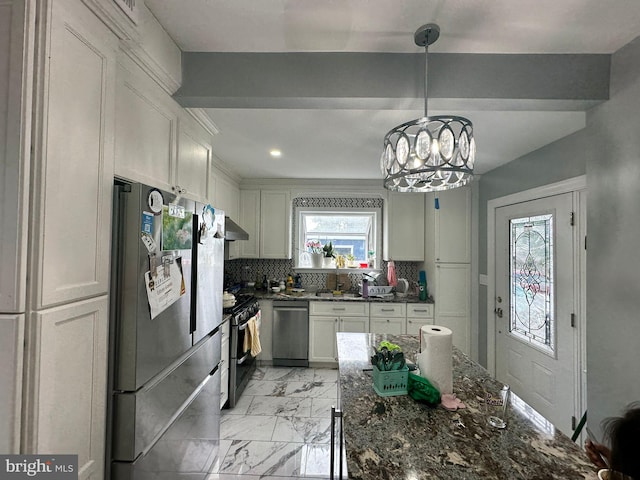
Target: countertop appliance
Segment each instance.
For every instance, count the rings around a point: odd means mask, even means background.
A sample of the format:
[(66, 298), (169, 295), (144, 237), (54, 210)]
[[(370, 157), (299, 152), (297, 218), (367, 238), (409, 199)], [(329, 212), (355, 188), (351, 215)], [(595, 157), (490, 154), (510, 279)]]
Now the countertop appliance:
[(251, 355), (250, 348), (244, 348), (244, 341), (248, 331), (248, 323), (250, 319), (256, 316), (260, 310), (258, 299), (254, 296), (245, 294), (236, 296), (236, 304), (232, 307), (224, 310), (225, 314), (230, 314), (230, 338), (229, 345), (230, 351), (229, 374), (229, 397), (227, 407), (233, 408), (236, 404), (256, 368), (256, 359)]
[(161, 478), (182, 478), (186, 475), (206, 474), (216, 460), (219, 446), (221, 337), (224, 247), (224, 212), (146, 185), (116, 180), (114, 188), (110, 325), (109, 342), (109, 384), (107, 433), (106, 478), (117, 480), (143, 480)]
[(273, 308), (272, 356), (274, 366), (289, 366), (308, 367), (309, 314), (307, 301), (273, 301)]

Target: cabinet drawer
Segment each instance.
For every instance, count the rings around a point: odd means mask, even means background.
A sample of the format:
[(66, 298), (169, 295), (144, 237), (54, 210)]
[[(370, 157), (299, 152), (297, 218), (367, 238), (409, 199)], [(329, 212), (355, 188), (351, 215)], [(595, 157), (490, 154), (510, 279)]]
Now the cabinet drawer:
[(404, 318), (406, 315), (406, 307), (404, 303), (385, 303), (381, 304), (371, 304), (371, 317), (391, 317)]
[(407, 304), (407, 317), (432, 318), (434, 315), (434, 308), (433, 304), (427, 304), (421, 303), (417, 304), (416, 303), (412, 304)]
[(321, 301), (310, 301), (310, 315), (317, 315), (348, 316), (369, 316), (369, 305), (365, 302), (343, 302)]

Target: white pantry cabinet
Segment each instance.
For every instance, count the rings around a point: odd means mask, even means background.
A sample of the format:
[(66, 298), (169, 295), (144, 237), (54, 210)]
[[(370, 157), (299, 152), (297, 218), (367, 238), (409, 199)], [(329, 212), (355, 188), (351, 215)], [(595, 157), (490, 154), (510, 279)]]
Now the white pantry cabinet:
[(365, 302), (336, 302), (310, 301), (309, 306), (309, 362), (337, 362), (336, 332), (355, 332), (360, 333), (369, 331), (369, 304)]
[(249, 240), (241, 242), (240, 253), (242, 258), (291, 259), (291, 200), (289, 191), (277, 190), (240, 190), (240, 222), (242, 226), (249, 234)]
[(32, 229), (32, 265), (33, 306), (37, 309), (106, 293), (108, 289), (112, 190), (114, 170), (114, 152), (113, 148), (117, 38), (81, 2), (66, 0), (43, 2), (43, 21), (39, 24), (44, 50), (37, 60), (36, 109), (33, 196)]
[(29, 417), (31, 422), (30, 435), (37, 433), (33, 438), (26, 438), (29, 446), (24, 453), (65, 452), (77, 454), (79, 479), (102, 478), (104, 467), (105, 409), (107, 374), (108, 297), (103, 296), (41, 311), (33, 314), (34, 329), (30, 340), (38, 353), (39, 362), (30, 369), (32, 377), (29, 387), (38, 400), (33, 404), (34, 410)]
[[(454, 335), (454, 344), (466, 353), (470, 352), (470, 324), (471, 320), (470, 309), (471, 231), (471, 203), (472, 185), (451, 190), (428, 194), (426, 214), (427, 225), (433, 225), (435, 235), (426, 237), (426, 264), (428, 291), (435, 301), (434, 324), (450, 328)], [(439, 208), (435, 209), (436, 197)]]
[(424, 240), (425, 230), (425, 193), (398, 193), (390, 192), (386, 206), (384, 237), (384, 259), (398, 261), (423, 261), (425, 257), (425, 244)]
[(2, 385), (0, 389), (0, 452), (14, 454), (20, 453), (20, 435), (22, 404), (22, 379), (24, 348), (24, 314), (0, 314), (0, 381)]
[(435, 324), (450, 328), (453, 333), (453, 344), (466, 353), (470, 353), (470, 264), (437, 264), (436, 269), (435, 281), (438, 288), (437, 300), (435, 304)]
[(471, 187), (469, 186), (431, 194), (432, 198), (431, 205), (435, 205), (435, 198), (438, 198), (439, 209), (434, 208), (435, 255), (435, 262), (444, 263), (469, 263), (471, 259)]
[(31, 120), (31, 74), (33, 42), (29, 35), (33, 32), (34, 19), (29, 17), (26, 0), (12, 0), (0, 3), (0, 67), (0, 118), (0, 266), (0, 313), (24, 312), (26, 307), (26, 274), (27, 232), (29, 211), (28, 202)]

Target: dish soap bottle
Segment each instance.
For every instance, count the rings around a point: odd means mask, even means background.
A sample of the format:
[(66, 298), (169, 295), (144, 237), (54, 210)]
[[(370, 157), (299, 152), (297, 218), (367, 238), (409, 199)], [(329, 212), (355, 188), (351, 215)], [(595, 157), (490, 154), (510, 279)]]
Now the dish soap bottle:
[(368, 298), (368, 279), (364, 278), (362, 281), (362, 297), (364, 298)]
[(294, 282), (293, 283), (293, 278), (291, 274), (289, 274), (287, 278), (286, 287), (286, 292), (288, 293), (292, 293)]

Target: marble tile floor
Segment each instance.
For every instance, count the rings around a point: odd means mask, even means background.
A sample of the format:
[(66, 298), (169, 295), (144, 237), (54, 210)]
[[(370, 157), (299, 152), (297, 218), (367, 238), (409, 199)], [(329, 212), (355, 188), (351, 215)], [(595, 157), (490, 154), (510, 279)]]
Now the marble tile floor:
[(219, 460), (213, 473), (208, 476), (206, 480), (258, 480), (329, 479), (331, 422), (330, 418), (331, 406), (336, 404), (338, 370), (306, 368), (274, 367), (258, 367), (236, 406), (222, 411), (220, 431), (221, 440)]

